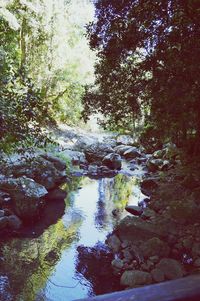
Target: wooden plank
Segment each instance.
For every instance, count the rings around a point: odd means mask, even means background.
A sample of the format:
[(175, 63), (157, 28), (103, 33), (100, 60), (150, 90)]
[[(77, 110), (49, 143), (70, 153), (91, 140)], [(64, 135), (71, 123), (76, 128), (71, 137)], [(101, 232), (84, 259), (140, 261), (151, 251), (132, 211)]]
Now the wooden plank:
[(165, 282), (157, 284), (150, 285), (138, 288), (131, 289), (113, 293), (102, 295), (90, 298), (75, 300), (78, 301), (200, 301), (200, 274), (194, 275), (179, 279)]

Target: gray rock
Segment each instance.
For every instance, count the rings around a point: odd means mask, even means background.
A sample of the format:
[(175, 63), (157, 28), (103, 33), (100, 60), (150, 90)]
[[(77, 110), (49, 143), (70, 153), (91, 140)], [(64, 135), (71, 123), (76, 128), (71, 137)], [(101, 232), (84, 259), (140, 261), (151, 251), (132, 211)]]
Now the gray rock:
[(183, 267), (179, 261), (169, 258), (164, 258), (156, 265), (156, 269), (157, 268), (163, 272), (166, 279), (171, 280), (179, 278), (184, 276), (185, 272)]
[(142, 244), (140, 248), (143, 255), (146, 258), (153, 256), (157, 256), (156, 255), (162, 258), (162, 257), (166, 257), (169, 255), (170, 251), (170, 250), (169, 246), (165, 242), (161, 240), (157, 237), (154, 237), (150, 239), (143, 243)]
[(137, 217), (133, 216), (126, 216), (125, 218), (121, 220), (119, 224), (116, 228), (117, 231), (119, 236), (122, 241), (127, 240), (133, 241), (138, 240), (142, 240), (151, 238), (156, 236), (163, 237), (161, 236), (166, 236), (168, 233), (168, 225), (164, 224), (165, 225), (158, 224), (160, 225), (155, 225)]
[(132, 148), (132, 146), (122, 145), (118, 145), (120, 146), (117, 146), (114, 148), (114, 152), (122, 156), (123, 156), (126, 151)]
[(4, 216), (5, 215), (4, 210), (0, 210), (0, 218)]
[(122, 275), (120, 280), (120, 284), (123, 286), (128, 287), (132, 287), (140, 285), (147, 285), (152, 283), (152, 278), (150, 273), (145, 272), (137, 270), (133, 270), (135, 271), (125, 271)]
[(147, 271), (148, 272), (154, 267), (154, 263), (149, 260), (146, 261), (146, 262), (141, 265), (141, 268), (143, 271)]
[(155, 172), (161, 169), (161, 168), (163, 164), (163, 160), (161, 159), (149, 159), (147, 162), (147, 168), (149, 172)]
[(133, 159), (137, 157), (140, 157), (141, 155), (139, 151), (136, 147), (132, 147), (126, 151), (123, 155), (125, 158), (126, 159)]
[(13, 230), (17, 230), (21, 227), (22, 223), (22, 221), (15, 215), (12, 215), (8, 216), (8, 227), (12, 229)]
[(34, 216), (37, 212), (41, 204), (41, 198), (45, 196), (48, 193), (45, 187), (37, 183), (33, 180), (29, 178), (25, 177), (21, 177), (16, 179), (14, 178), (8, 178), (0, 181), (0, 189), (2, 189), (9, 192), (11, 196), (14, 207), (14, 209), (17, 215), (23, 218), (27, 218), (30, 216)]
[(5, 202), (9, 201), (11, 199), (9, 194), (3, 191), (0, 191), (0, 205), (4, 203)]
[(134, 144), (134, 140), (131, 136), (127, 135), (119, 135), (117, 138), (117, 144), (119, 145), (123, 144), (121, 145), (132, 145)]
[(42, 156), (41, 157), (52, 163), (53, 163), (54, 166), (57, 170), (62, 171), (66, 169), (66, 162), (65, 162), (59, 158), (51, 155), (52, 154), (45, 153), (40, 155)]
[(114, 234), (112, 235), (110, 237), (109, 236), (107, 240), (107, 244), (111, 249), (114, 253), (115, 253), (119, 252), (121, 244), (121, 242), (118, 237)]
[(1, 230), (7, 227), (8, 223), (8, 217), (0, 217), (0, 230)]
[(112, 267), (116, 269), (121, 270), (122, 269), (124, 264), (122, 260), (120, 259), (114, 259), (111, 263)]
[(132, 205), (129, 205), (125, 207), (125, 210), (133, 215), (138, 216), (140, 216), (142, 214), (143, 210), (141, 207)]
[(48, 190), (49, 190), (57, 186), (63, 182), (66, 178), (66, 174), (65, 170), (59, 171), (61, 170), (56, 169), (53, 163), (41, 157), (37, 157), (31, 161), (18, 161), (14, 163), (16, 164), (11, 165), (10, 168), (12, 170), (14, 177), (18, 177), (25, 176), (34, 180), (38, 183), (42, 185)]
[(129, 250), (128, 249), (124, 249), (122, 252), (125, 260), (127, 262), (129, 262), (133, 260), (133, 256)]
[(111, 153), (107, 155), (103, 158), (102, 163), (104, 165), (110, 168), (111, 169), (115, 169), (119, 170), (121, 169), (122, 161), (121, 156), (119, 154)]
[(100, 162), (101, 162), (106, 155), (114, 152), (113, 148), (108, 145), (107, 144), (98, 142), (99, 143), (93, 144), (85, 150), (85, 154), (86, 158), (89, 163)]
[(61, 154), (61, 155), (67, 159), (70, 159), (73, 165), (87, 164), (86, 156), (85, 156), (84, 152), (82, 152), (71, 150), (65, 150), (59, 153)]
[(154, 268), (151, 272), (151, 274), (153, 281), (157, 282), (161, 282), (165, 280), (165, 276), (163, 271), (157, 268), (155, 270)]
[(143, 219), (151, 219), (155, 217), (156, 215), (155, 211), (149, 208), (144, 208), (143, 211), (142, 215), (141, 215)]

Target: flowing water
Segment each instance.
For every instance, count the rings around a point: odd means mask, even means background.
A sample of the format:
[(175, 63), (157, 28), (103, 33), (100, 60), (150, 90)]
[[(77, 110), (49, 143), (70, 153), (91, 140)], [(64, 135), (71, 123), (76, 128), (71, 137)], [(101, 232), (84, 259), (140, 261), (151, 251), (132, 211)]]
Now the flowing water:
[[(72, 187), (63, 187), (68, 190), (68, 195), (64, 202), (57, 202), (56, 200), (48, 205), (40, 222), (29, 230), (28, 226), (24, 231), (23, 237), (17, 237), (4, 241), (0, 247), (0, 300), (3, 301), (39, 301), (43, 300), (54, 301), (68, 301), (118, 290), (120, 290), (119, 281), (118, 277), (113, 277), (110, 263), (112, 259), (110, 252), (105, 243), (106, 237), (113, 229), (115, 225), (126, 213), (122, 210), (117, 210), (125, 207), (125, 203), (136, 204), (143, 197), (138, 187), (136, 177), (119, 174), (114, 178), (106, 178), (94, 180), (87, 178), (75, 178)], [(115, 216), (111, 212), (116, 208), (119, 215)]]

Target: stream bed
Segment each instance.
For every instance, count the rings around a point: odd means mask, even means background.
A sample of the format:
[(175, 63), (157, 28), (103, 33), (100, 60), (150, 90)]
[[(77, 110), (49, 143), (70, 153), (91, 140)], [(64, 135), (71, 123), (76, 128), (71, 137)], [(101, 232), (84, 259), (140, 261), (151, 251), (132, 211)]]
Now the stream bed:
[[(124, 208), (126, 203), (136, 206), (143, 197), (138, 185), (141, 176), (144, 172), (138, 172), (138, 176), (131, 174), (126, 175), (126, 170), (113, 178), (91, 179), (86, 177), (78, 178), (74, 178), (72, 185), (64, 187), (68, 192), (67, 197), (64, 202), (58, 202), (55, 200), (47, 206), (46, 211), (40, 221), (33, 227), (24, 229), (24, 236), (7, 239), (0, 244), (0, 301), (68, 301), (115, 291), (120, 290), (119, 281), (118, 277), (113, 277), (111, 265), (112, 255), (105, 243), (107, 235), (111, 233), (116, 223), (128, 213), (120, 209)], [(117, 215), (113, 215), (113, 210), (116, 210)]]

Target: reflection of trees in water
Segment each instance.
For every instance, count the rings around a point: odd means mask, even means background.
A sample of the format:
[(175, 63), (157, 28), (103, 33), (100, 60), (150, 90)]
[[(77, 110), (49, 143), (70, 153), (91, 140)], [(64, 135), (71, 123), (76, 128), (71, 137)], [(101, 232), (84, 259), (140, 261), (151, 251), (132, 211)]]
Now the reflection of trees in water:
[(112, 262), (113, 257), (108, 248), (102, 243), (97, 243), (94, 247), (90, 247), (80, 246), (77, 249), (78, 253), (76, 265), (76, 270), (78, 278), (82, 279), (83, 277), (91, 283), (93, 293), (96, 295), (112, 292), (120, 289), (119, 284), (119, 277), (114, 277), (112, 274), (111, 260)]
[(98, 184), (98, 190), (99, 198), (97, 204), (97, 210), (95, 216), (95, 223), (96, 227), (101, 229), (105, 228), (112, 213), (113, 209), (117, 208), (120, 209), (125, 207), (132, 193), (133, 189), (133, 182), (132, 178), (126, 176), (121, 174), (119, 174), (113, 178), (105, 178), (99, 179)]
[[(9, 285), (10, 286), (4, 287), (3, 291), (0, 291), (0, 301), (15, 301), (22, 300), (31, 301), (35, 300), (37, 292), (44, 287), (56, 264), (60, 259), (63, 250), (69, 247), (76, 238), (76, 233), (81, 223), (80, 219), (77, 223), (72, 224), (66, 229), (61, 219), (55, 224), (50, 226), (40, 237), (33, 239), (13, 239), (4, 244), (0, 249), (4, 260), (1, 265), (1, 269), (2, 275), (6, 275)], [(14, 297), (10, 300), (6, 298), (10, 294)]]

